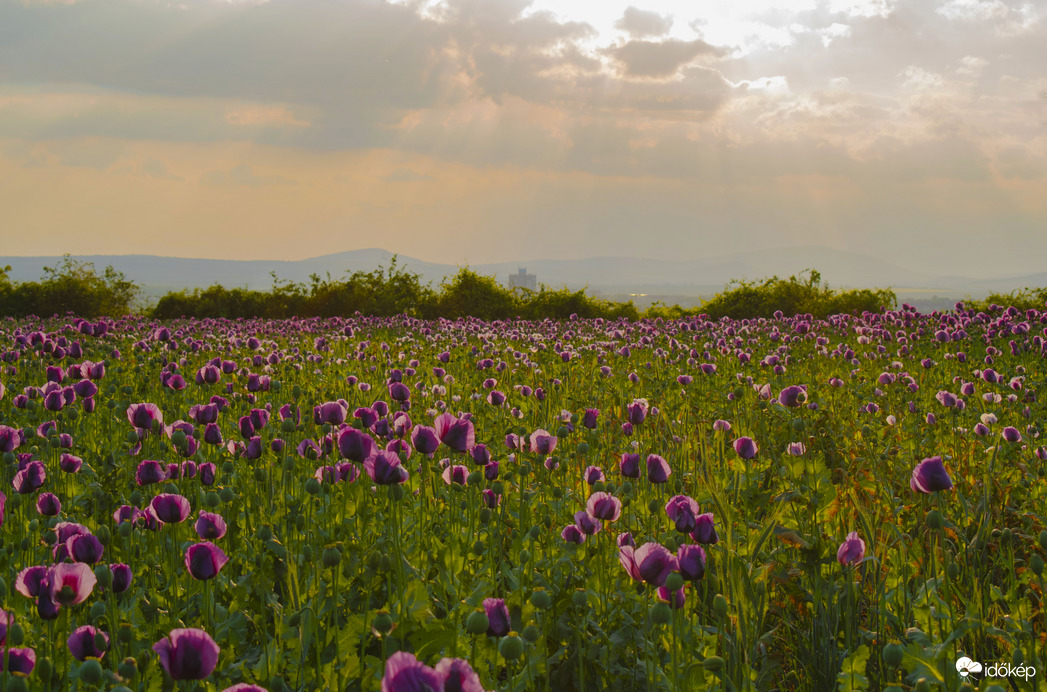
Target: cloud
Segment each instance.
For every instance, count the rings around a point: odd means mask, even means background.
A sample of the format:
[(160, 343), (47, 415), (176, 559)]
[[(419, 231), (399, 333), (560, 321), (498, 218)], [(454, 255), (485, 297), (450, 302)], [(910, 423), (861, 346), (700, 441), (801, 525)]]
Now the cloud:
[(615, 59), (624, 69), (624, 75), (630, 77), (666, 78), (677, 74), (680, 68), (701, 57), (715, 58), (723, 55), (725, 51), (721, 48), (711, 45), (700, 39), (685, 41), (674, 39), (667, 39), (662, 41), (631, 40), (621, 45), (607, 49), (606, 53)]
[(625, 9), (623, 16), (613, 25), (618, 29), (627, 33), (633, 38), (640, 38), (659, 37), (668, 34), (672, 27), (673, 21), (671, 16), (664, 16), (652, 11), (644, 10), (630, 6)]

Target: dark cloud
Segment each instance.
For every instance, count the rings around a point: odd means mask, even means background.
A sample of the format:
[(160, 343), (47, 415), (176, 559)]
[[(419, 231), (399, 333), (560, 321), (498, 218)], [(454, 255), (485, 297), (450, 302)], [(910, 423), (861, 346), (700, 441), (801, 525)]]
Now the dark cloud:
[(622, 65), (625, 75), (631, 77), (643, 77), (664, 78), (673, 76), (684, 66), (700, 57), (715, 58), (726, 54), (724, 49), (711, 45), (700, 39), (685, 41), (674, 39), (668, 39), (661, 41), (631, 40), (621, 45), (607, 49), (606, 53)]

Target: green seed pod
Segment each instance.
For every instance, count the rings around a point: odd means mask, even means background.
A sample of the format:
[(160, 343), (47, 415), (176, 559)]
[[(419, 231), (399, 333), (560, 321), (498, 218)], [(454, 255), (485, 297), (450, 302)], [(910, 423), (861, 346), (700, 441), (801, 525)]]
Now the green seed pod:
[(28, 692), (25, 678), (18, 676), (12, 676), (8, 681), (6, 688), (6, 692)]
[(537, 627), (533, 625), (528, 625), (523, 630), (521, 634), (523, 639), (529, 643), (535, 643), (540, 637), (540, 633)]
[(118, 666), (118, 672), (120, 676), (126, 680), (133, 680), (138, 674), (138, 663), (134, 657), (126, 657)]
[(8, 643), (9, 646), (20, 647), (24, 642), (24, 628), (17, 622), (9, 628), (7, 635)]
[(132, 523), (129, 521), (125, 521), (117, 527), (118, 534), (124, 539), (128, 538), (131, 534), (133, 529)]
[(541, 610), (546, 610), (550, 608), (552, 604), (551, 596), (544, 590), (538, 589), (531, 594), (530, 601), (535, 608)]
[(134, 628), (128, 623), (122, 623), (117, 631), (117, 638), (119, 642), (126, 644), (134, 640)]
[(320, 483), (315, 477), (311, 477), (306, 480), (304, 487), (306, 492), (313, 496), (317, 495), (320, 491)]
[(171, 436), (171, 441), (174, 445), (179, 447), (185, 444), (186, 440), (186, 433), (180, 429), (176, 429)]
[(1042, 530), (1038, 536), (1038, 541), (1039, 545), (1042, 550), (1047, 551), (1047, 530)]
[(603, 481), (598, 481), (592, 485), (592, 492), (605, 492), (605, 485)]
[(540, 529), (537, 525), (533, 525), (529, 530), (527, 535), (529, 539), (533, 541), (537, 539), (540, 535)]
[(531, 558), (531, 554), (528, 550), (524, 549), (520, 551), (519, 558), (519, 563), (521, 566), (525, 565), (530, 562)]
[(103, 525), (94, 533), (98, 539), (103, 546), (108, 546), (110, 542), (111, 538), (111, 532), (107, 525)]
[(479, 471), (472, 471), (467, 477), (467, 485), (474, 486), (481, 482), (483, 478), (483, 474)]
[(1004, 528), (1001, 534), (1001, 541), (1003, 545), (1007, 545), (1011, 543), (1013, 539), (1013, 533), (1010, 528)]
[(295, 431), (295, 424), (293, 420), (289, 418), (281, 421), (280, 429), (282, 433), (291, 433)]
[(94, 659), (87, 659), (80, 667), (78, 674), (79, 679), (85, 683), (91, 685), (98, 685), (101, 681), (103, 677), (103, 670), (98, 660)]
[(478, 556), (483, 554), (485, 548), (484, 544), (482, 540), (478, 540), (473, 544), (472, 549), (473, 553)]
[(391, 558), (387, 555), (381, 555), (379, 562), (379, 567), (382, 572), (389, 572), (392, 568), (392, 562)]
[(45, 657), (37, 662), (34, 671), (39, 677), (41, 680), (48, 681), (52, 680), (53, 670), (54, 672), (53, 665), (50, 659)]
[(489, 523), (492, 517), (492, 511), (486, 507), (482, 507), (479, 513), (479, 518), (481, 523), (485, 525)]
[(397, 501), (401, 500), (404, 496), (404, 492), (403, 488), (401, 484), (396, 484), (388, 486), (388, 490), (389, 496), (392, 500)]
[(721, 594), (717, 594), (713, 600), (713, 609), (718, 618), (722, 618), (726, 616), (728, 612), (728, 603), (725, 597)]
[(220, 491), (219, 496), (223, 503), (230, 503), (234, 501), (235, 495), (232, 489), (227, 486)]
[(896, 668), (902, 664), (904, 649), (899, 643), (890, 643), (883, 647), (883, 659), (886, 664), (892, 668)]
[(656, 514), (661, 511), (662, 507), (661, 503), (656, 499), (652, 499), (648, 504), (648, 511), (652, 514)]
[(301, 617), (300, 613), (296, 612), (291, 614), (288, 618), (288, 625), (293, 628), (298, 627), (301, 621)]
[(584, 442), (580, 442), (576, 448), (576, 453), (580, 456), (585, 456), (590, 452), (590, 447), (588, 443)]
[(552, 517), (548, 514), (543, 516), (542, 523), (546, 529), (550, 529), (552, 526)]
[(1035, 575), (1042, 578), (1044, 567), (1044, 560), (1037, 554), (1033, 554), (1030, 560), (1030, 566)]
[(306, 544), (303, 549), (303, 557), (306, 562), (311, 562), (314, 558), (314, 551), (312, 545)]
[(943, 525), (942, 517), (938, 510), (931, 510), (927, 512), (925, 520), (928, 527), (932, 529), (941, 529)]
[(130, 494), (129, 498), (129, 503), (133, 506), (140, 506), (142, 502), (142, 495), (141, 491), (136, 489)]
[(271, 528), (267, 525), (262, 525), (257, 532), (257, 537), (262, 541), (268, 541), (273, 537), (273, 533)]
[(513, 661), (518, 659), (523, 655), (524, 649), (524, 644), (520, 637), (511, 634), (502, 638), (498, 646), (499, 653), (508, 661)]
[(950, 563), (947, 569), (947, 573), (950, 580), (955, 581), (958, 579), (959, 573), (959, 569), (957, 563)]
[(682, 575), (677, 572), (673, 572), (668, 575), (665, 582), (665, 586), (668, 591), (673, 592), (678, 591), (683, 586), (684, 582)]
[(588, 591), (584, 589), (576, 589), (572, 596), (572, 602), (574, 606), (584, 609), (588, 604)]
[[(91, 607), (89, 614), (90, 620), (97, 621), (104, 617), (106, 613), (106, 606), (104, 602), (100, 601), (96, 601)], [(109, 567), (105, 566), (107, 572)]]
[(228, 474), (232, 474), (235, 470), (235, 464), (231, 461), (225, 461), (222, 466), (223, 473)]
[(298, 530), (304, 530), (306, 522), (304, 515), (300, 514), (295, 516), (295, 525)]
[(267, 475), (265, 469), (259, 467), (254, 469), (253, 475), (256, 483), (263, 484), (267, 481)]
[(466, 629), (469, 634), (476, 635), (481, 635), (486, 633), (489, 628), (489, 619), (485, 612), (479, 610), (471, 612), (466, 620)]
[(341, 561), (342, 554), (338, 547), (332, 546), (327, 546), (322, 553), (322, 563), (325, 567), (330, 568), (336, 567)]
[(664, 625), (670, 622), (672, 617), (672, 611), (668, 603), (662, 602), (658, 602), (651, 608), (651, 618), (653, 623), (657, 625)]
[(929, 681), (925, 678), (920, 678), (916, 683), (913, 689), (917, 692), (931, 692), (931, 685)]
[(127, 443), (132, 445), (137, 444), (139, 440), (138, 437), (138, 433), (133, 430), (126, 433), (125, 438)]
[(552, 490), (552, 496), (556, 499), (560, 499), (563, 497), (563, 493), (562, 489), (558, 487), (554, 487)]
[(96, 566), (94, 570), (94, 574), (99, 585), (106, 588), (110, 586), (112, 582), (112, 572), (108, 565), (103, 563)]
[(718, 656), (709, 656), (704, 659), (702, 663), (703, 667), (708, 671), (715, 673), (721, 671), (724, 665), (724, 659)]
[(383, 610), (376, 613), (372, 621), (372, 626), (375, 631), (384, 636), (389, 634), (392, 630), (394, 626), (393, 620), (389, 612)]

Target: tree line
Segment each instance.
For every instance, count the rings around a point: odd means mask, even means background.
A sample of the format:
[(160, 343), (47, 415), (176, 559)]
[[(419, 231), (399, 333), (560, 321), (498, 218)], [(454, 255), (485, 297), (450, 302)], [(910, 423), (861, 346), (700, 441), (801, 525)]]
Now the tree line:
[(398, 264), (395, 255), (388, 267), (356, 272), (340, 278), (313, 274), (305, 284), (281, 279), (274, 274), (268, 290), (227, 287), (217, 283), (209, 287), (167, 292), (151, 306), (139, 305), (140, 286), (109, 266), (100, 274), (91, 263), (79, 262), (67, 255), (54, 267), (44, 267), (44, 276), (38, 281), (15, 282), (9, 279), (10, 266), (0, 270), (0, 314), (10, 316), (74, 314), (86, 317), (140, 313), (159, 320), (186, 317), (213, 318), (270, 318), (346, 316), (356, 314), (387, 316), (405, 313), (425, 319), (471, 317), (486, 319), (565, 319), (575, 315), (582, 318), (684, 317), (704, 314), (711, 319), (769, 317), (780, 311), (784, 315), (809, 314), (817, 318), (839, 313), (858, 313), (896, 307), (897, 299), (890, 289), (834, 289), (822, 282), (819, 272), (812, 270), (784, 279), (775, 276), (757, 281), (733, 281), (721, 293), (693, 308), (656, 304), (642, 313), (633, 303), (604, 300), (580, 290), (541, 288), (537, 290), (511, 289), (466, 267), (434, 287)]

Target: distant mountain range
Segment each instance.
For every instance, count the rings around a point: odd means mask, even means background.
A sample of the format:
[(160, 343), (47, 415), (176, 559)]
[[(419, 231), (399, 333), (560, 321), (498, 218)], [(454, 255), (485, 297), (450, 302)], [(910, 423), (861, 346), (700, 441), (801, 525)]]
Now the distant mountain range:
[[(521, 268), (537, 276), (537, 281), (553, 288), (588, 288), (591, 292), (619, 298), (646, 296), (696, 297), (714, 294), (732, 280), (797, 275), (809, 268), (817, 269), (831, 286), (853, 288), (893, 288), (900, 299), (934, 296), (940, 302), (967, 296), (982, 297), (991, 291), (1008, 291), (1023, 287), (1047, 285), (1047, 273), (980, 279), (957, 276), (937, 276), (864, 255), (820, 246), (804, 246), (761, 250), (689, 260), (662, 260), (621, 257), (597, 257), (577, 260), (551, 259), (472, 265), (474, 272), (493, 276), (504, 283)], [(357, 271), (367, 271), (389, 266), (393, 253), (380, 249), (361, 249), (294, 261), (263, 260), (259, 261), (196, 259), (142, 255), (109, 255), (75, 256), (75, 260), (92, 262), (98, 271), (111, 266), (142, 286), (147, 298), (183, 288), (205, 287), (214, 284), (262, 289), (272, 286), (272, 272), (280, 279), (306, 283), (311, 273), (338, 278)], [(42, 268), (60, 261), (58, 257), (0, 257), (0, 265), (10, 265), (12, 281), (36, 280), (42, 276)], [(457, 273), (459, 266), (433, 263), (398, 254), (398, 266), (421, 275), (423, 281), (436, 283)]]

